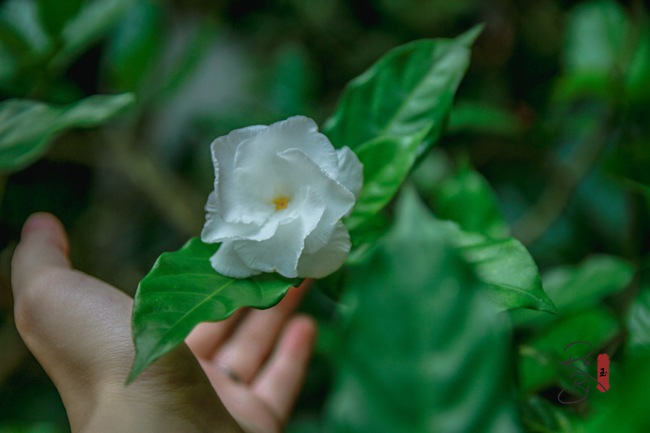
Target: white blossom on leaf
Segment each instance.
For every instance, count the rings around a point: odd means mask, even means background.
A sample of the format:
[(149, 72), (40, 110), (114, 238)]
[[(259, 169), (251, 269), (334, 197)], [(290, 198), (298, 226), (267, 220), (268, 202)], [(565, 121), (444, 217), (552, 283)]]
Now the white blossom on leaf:
[(350, 214), (363, 185), (363, 166), (353, 151), (346, 147), (336, 150), (325, 135), (319, 133), (315, 121), (303, 116), (296, 116), (269, 126), (253, 126), (233, 131), (227, 135), (216, 139), (211, 145), (212, 157), (215, 169), (215, 189), (210, 195), (206, 205), (207, 217), (201, 236), (203, 243), (223, 243), (210, 260), (213, 268), (222, 275), (234, 278), (244, 278), (264, 272), (276, 272), (288, 278), (301, 277), (321, 278), (337, 270), (347, 257), (351, 246), (348, 231), (340, 220)]

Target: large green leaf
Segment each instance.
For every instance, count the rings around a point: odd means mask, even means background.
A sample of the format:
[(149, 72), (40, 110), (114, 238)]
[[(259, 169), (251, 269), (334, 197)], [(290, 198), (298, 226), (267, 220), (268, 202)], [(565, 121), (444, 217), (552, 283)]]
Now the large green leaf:
[(347, 227), (352, 233), (352, 237), (355, 237), (354, 230), (362, 226), (370, 220), (390, 201), (408, 175), (416, 157), (415, 151), (427, 132), (425, 129), (420, 135), (396, 137), (380, 137), (364, 144), (355, 152), (364, 165), (364, 184), (360, 195), (355, 204), (353, 213), (344, 221)]
[(501, 210), (495, 193), (487, 181), (480, 173), (469, 167), (467, 163), (463, 163), (457, 172), (441, 182), (433, 188), (433, 193), (429, 201), (440, 218), (456, 221), (464, 231), (481, 233), (491, 238), (503, 238), (509, 236), (509, 227)]
[(364, 166), (364, 186), (353, 213), (346, 221), (346, 225), (351, 232), (362, 226), (389, 202), (411, 170), (416, 161), (440, 136), (449, 113), (455, 92), (468, 66), (470, 53), (469, 47), (482, 29), (477, 27), (453, 40), (422, 40), (396, 48), (348, 85), (333, 117), (326, 122), (324, 132), (337, 148), (348, 146), (354, 150)]
[(116, 115), (125, 108), (133, 104), (134, 98), (132, 94), (122, 94), (120, 95), (97, 95), (89, 97), (71, 105), (60, 107), (36, 101), (23, 99), (12, 99), (0, 103), (0, 171), (8, 171), (20, 169), (33, 162), (46, 152), (49, 144), (56, 134), (66, 129), (74, 127), (92, 127), (102, 124)]
[(479, 278), (486, 283), (494, 299), (505, 309), (528, 308), (554, 313), (558, 312), (553, 303), (543, 290), (538, 268), (527, 249), (515, 238), (492, 239), (477, 233), (469, 233), (462, 230), (457, 223), (450, 221), (438, 221), (438, 230), (446, 234), (462, 255), (466, 261), (472, 265)]
[[(497, 239), (475, 232), (471, 233), (464, 231), (455, 221), (448, 221), (436, 220), (437, 229), (446, 235), (451, 243), (457, 248), (467, 262), (471, 264), (479, 278), (485, 283), (493, 298), (505, 309), (528, 308), (547, 312), (556, 313), (557, 309), (551, 300), (544, 291), (537, 266), (527, 249), (516, 239), (512, 237)], [(353, 241), (364, 236), (352, 230), (351, 234)], [(324, 283), (333, 283), (340, 284), (341, 280), (337, 277)], [(328, 286), (326, 293), (340, 293), (340, 287), (337, 291)], [(365, 233), (366, 225), (357, 230)], [(505, 233), (496, 231), (493, 233), (502, 235)], [(359, 223), (348, 226), (360, 227)], [(373, 232), (377, 231), (373, 226)]]
[[(543, 273), (542, 278), (544, 288), (547, 294), (553, 301), (561, 315), (567, 315), (591, 309), (599, 305), (603, 298), (619, 292), (627, 287), (632, 281), (635, 271), (634, 266), (625, 260), (617, 257), (604, 255), (594, 255), (589, 257), (577, 266), (564, 266), (553, 268)], [(545, 329), (559, 318), (526, 310), (511, 311), (512, 324), (538, 329)]]
[(233, 279), (218, 274), (211, 266), (209, 259), (217, 250), (220, 244), (205, 244), (198, 238), (192, 238), (177, 252), (163, 253), (156, 262), (148, 275), (140, 282), (135, 298), (132, 321), (132, 330), (136, 353), (134, 364), (128, 380), (131, 381), (149, 365), (181, 344), (193, 328), (200, 322), (224, 320), (241, 307), (268, 308), (278, 303), (284, 296), (290, 287), (297, 285), (299, 281), (287, 279), (275, 274), (266, 274), (246, 279)]
[(348, 307), (338, 333), (340, 337), (333, 356), (337, 369), (334, 391), (329, 400), (327, 421), (335, 432), (455, 432), (493, 432), (506, 433), (518, 431), (515, 419), (508, 355), (508, 334), (495, 305), (455, 248), (438, 229), (438, 224), (412, 193), (408, 190), (398, 206), (397, 223), (387, 236), (378, 243), (366, 265), (355, 270), (344, 300)]
[(469, 47), (481, 31), (481, 27), (476, 27), (454, 40), (441, 39), (415, 41), (392, 50), (360, 76), (351, 81), (345, 89), (335, 113), (326, 123), (323, 131), (337, 148), (348, 146), (355, 151), (366, 142), (384, 136), (407, 138), (421, 135), (424, 130), (428, 139), (417, 148), (417, 154), (422, 154), (441, 134), (452, 104), (455, 92), (468, 66), (470, 58)]

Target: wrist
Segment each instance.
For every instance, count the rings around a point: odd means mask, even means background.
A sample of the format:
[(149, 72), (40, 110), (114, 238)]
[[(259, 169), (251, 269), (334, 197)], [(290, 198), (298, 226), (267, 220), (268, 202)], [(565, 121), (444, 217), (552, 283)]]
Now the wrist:
[(218, 399), (213, 390), (201, 390), (195, 389), (182, 396), (176, 395), (171, 398), (169, 393), (152, 396), (149, 392), (143, 393), (138, 390), (125, 392), (121, 391), (105, 392), (97, 406), (86, 418), (82, 425), (72, 425), (72, 433), (163, 432), (211, 433), (218, 432), (238, 432), (242, 431)]
[(94, 400), (90, 410), (74, 418), (81, 421), (75, 425), (70, 416), (72, 432), (154, 432), (243, 432), (222, 403), (199, 364), (184, 344), (150, 367), (129, 385), (125, 385), (128, 369), (117, 371), (105, 371), (102, 375), (106, 380), (98, 380), (95, 385)]

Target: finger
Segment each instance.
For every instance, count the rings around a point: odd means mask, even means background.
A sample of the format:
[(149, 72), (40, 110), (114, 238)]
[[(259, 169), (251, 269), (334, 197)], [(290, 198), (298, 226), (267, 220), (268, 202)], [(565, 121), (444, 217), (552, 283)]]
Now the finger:
[(285, 322), (299, 304), (304, 294), (311, 284), (309, 281), (297, 288), (293, 287), (289, 290), (282, 301), (276, 306), (266, 310), (252, 310), (236, 330), (230, 339), (226, 341), (214, 361), (225, 365), (239, 376), (245, 383), (250, 383), (268, 356), (284, 326)]
[[(31, 216), (24, 226), (21, 241), (15, 252), (12, 263), (12, 282), (15, 298), (14, 312), (17, 327), (26, 344), (55, 384), (66, 408), (72, 431), (99, 431), (88, 424), (104, 408), (109, 408), (106, 419), (99, 415), (101, 425), (117, 426), (121, 419), (115, 417), (115, 412), (137, 414), (137, 420), (147, 419), (148, 413), (161, 425), (165, 416), (174, 414), (168, 407), (188, 408), (187, 419), (198, 419), (203, 415), (209, 422), (201, 421), (206, 425), (221, 425), (234, 431), (234, 423), (221, 404), (196, 360), (183, 345), (145, 371), (128, 388), (123, 387), (133, 360), (134, 350), (130, 329), (130, 322), (133, 300), (126, 294), (103, 282), (70, 268), (67, 237), (61, 223), (51, 215), (42, 213)], [(138, 431), (132, 423), (131, 429), (113, 428), (120, 431)]]
[(275, 352), (256, 380), (253, 384), (253, 391), (272, 409), (284, 425), (288, 419), (294, 404), (300, 392), (308, 368), (316, 333), (316, 326), (314, 320), (307, 316), (297, 316), (287, 325)]
[(203, 360), (199, 360), (212, 385), (217, 392), (219, 396), (229, 413), (246, 432), (276, 432), (280, 431), (278, 427), (278, 420), (274, 413), (270, 411), (268, 405), (250, 390), (248, 386), (233, 381), (215, 368), (213, 363)]
[(239, 309), (230, 317), (224, 321), (216, 322), (209, 322), (201, 323), (194, 328), (185, 341), (197, 358), (208, 359), (213, 357), (223, 342), (227, 339), (236, 323), (242, 318), (245, 310)]
[(42, 272), (58, 268), (70, 269), (71, 265), (68, 257), (69, 245), (65, 230), (59, 220), (51, 214), (45, 213), (36, 213), (29, 217), (23, 228), (21, 240), (14, 253), (12, 264), (12, 284), (15, 300), (19, 296), (22, 288), (30, 286), (30, 282), (39, 277)]

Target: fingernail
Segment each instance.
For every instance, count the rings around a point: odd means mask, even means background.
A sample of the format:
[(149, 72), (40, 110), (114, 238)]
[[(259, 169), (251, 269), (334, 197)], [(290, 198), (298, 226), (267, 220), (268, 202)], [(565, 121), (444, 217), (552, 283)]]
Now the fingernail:
[(44, 224), (48, 224), (51, 219), (50, 215), (46, 213), (42, 212), (38, 212), (31, 215), (26, 221), (24, 225), (22, 230), (23, 234), (41, 228)]

